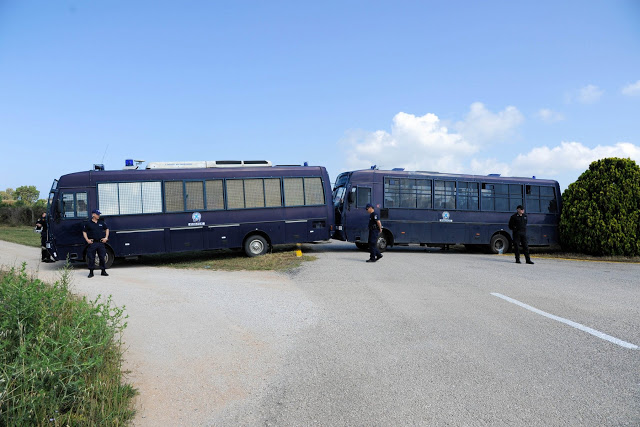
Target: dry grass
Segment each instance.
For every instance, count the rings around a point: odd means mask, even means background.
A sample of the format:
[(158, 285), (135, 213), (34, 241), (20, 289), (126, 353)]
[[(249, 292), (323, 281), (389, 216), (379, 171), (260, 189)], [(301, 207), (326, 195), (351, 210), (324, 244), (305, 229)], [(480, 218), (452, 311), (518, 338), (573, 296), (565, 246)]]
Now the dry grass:
[(133, 262), (141, 265), (156, 266), (161, 266), (182, 269), (205, 269), (225, 271), (287, 271), (297, 268), (304, 262), (316, 260), (316, 256), (308, 255), (296, 256), (296, 245), (282, 245), (274, 247), (273, 251), (262, 256), (254, 257), (247, 257), (243, 252), (226, 250), (193, 252), (145, 256)]

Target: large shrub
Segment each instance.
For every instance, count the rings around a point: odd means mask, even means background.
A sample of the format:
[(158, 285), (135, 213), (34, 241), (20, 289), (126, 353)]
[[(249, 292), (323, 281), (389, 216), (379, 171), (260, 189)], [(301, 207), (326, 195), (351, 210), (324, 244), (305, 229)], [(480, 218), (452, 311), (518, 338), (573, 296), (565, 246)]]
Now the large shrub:
[(632, 159), (607, 158), (593, 162), (577, 181), (569, 185), (563, 194), (563, 208), (560, 223), (560, 239), (564, 250), (600, 256), (605, 255), (640, 256), (640, 168)]

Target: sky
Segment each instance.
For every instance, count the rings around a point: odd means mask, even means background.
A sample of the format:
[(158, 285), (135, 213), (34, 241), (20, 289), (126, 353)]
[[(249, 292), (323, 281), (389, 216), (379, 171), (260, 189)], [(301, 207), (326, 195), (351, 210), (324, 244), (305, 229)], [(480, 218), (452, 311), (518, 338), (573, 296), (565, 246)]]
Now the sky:
[(371, 167), (512, 176), (531, 176), (559, 180), (562, 190), (577, 179), (593, 161), (607, 157), (631, 158), (640, 164), (640, 0), (436, 1), (302, 1), (0, 0), (0, 190), (34, 184), (45, 199), (53, 180), (63, 174), (92, 169), (94, 164), (104, 164), (106, 169), (122, 169), (127, 158), (149, 161), (246, 160), (266, 159), (278, 164), (325, 165), (333, 182), (340, 172)]

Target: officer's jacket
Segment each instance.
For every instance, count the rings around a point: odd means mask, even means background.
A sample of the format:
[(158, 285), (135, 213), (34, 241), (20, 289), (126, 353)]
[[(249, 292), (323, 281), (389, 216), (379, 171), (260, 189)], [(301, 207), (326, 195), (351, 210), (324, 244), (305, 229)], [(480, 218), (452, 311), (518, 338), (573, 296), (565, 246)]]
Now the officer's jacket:
[(521, 215), (521, 216), (516, 213), (511, 216), (509, 223), (509, 228), (517, 233), (526, 233), (527, 221), (527, 215), (525, 214)]

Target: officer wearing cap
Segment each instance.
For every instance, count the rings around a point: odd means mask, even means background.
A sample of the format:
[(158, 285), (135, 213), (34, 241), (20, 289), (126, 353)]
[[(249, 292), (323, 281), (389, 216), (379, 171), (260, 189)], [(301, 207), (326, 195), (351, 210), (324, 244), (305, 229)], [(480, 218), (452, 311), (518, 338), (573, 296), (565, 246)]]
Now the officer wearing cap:
[(370, 258), (365, 262), (375, 262), (383, 257), (378, 248), (377, 243), (379, 234), (382, 230), (382, 226), (377, 213), (375, 211), (373, 205), (367, 203), (366, 209), (370, 216), (369, 217), (368, 229), (369, 229), (368, 237), (368, 241), (370, 254)]
[(517, 205), (516, 212), (511, 217), (509, 223), (509, 227), (512, 231), (513, 235), (513, 241), (515, 253), (515, 262), (520, 264), (520, 244), (522, 244), (523, 251), (527, 264), (534, 264), (530, 258), (527, 240), (526, 229), (528, 220), (522, 205)]
[(108, 240), (109, 234), (109, 229), (106, 223), (100, 219), (101, 212), (97, 209), (92, 211), (92, 218), (83, 224), (83, 237), (89, 246), (87, 249), (87, 256), (89, 272), (88, 278), (94, 277), (93, 271), (95, 266), (95, 256), (97, 251), (102, 276), (107, 276), (105, 264), (106, 251), (105, 244)]

